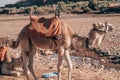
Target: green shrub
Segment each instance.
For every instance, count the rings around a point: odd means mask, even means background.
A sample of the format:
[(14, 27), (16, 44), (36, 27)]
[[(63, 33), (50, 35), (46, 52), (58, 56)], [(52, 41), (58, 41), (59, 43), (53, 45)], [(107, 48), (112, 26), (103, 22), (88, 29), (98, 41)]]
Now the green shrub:
[(92, 10), (87, 6), (90, 4), (87, 3), (83, 3), (85, 4), (82, 4), (81, 8), (83, 11), (83, 13), (92, 13)]
[(0, 14), (8, 14), (9, 12), (9, 10), (8, 9), (4, 9), (0, 11)]
[(83, 11), (83, 13), (92, 13), (92, 10), (88, 7), (84, 6), (86, 7), (82, 7)]
[(31, 9), (29, 8), (31, 7), (20, 7), (19, 10), (19, 12), (17, 13), (22, 14), (29, 14)]
[(88, 4), (88, 8), (89, 7), (94, 10), (97, 10), (98, 9), (97, 6), (98, 1), (96, 0), (90, 0)]
[(65, 11), (66, 9), (66, 5), (63, 1), (59, 1), (61, 2), (58, 2), (58, 7), (61, 11)]
[(14, 6), (13, 8), (5, 8), (0, 11), (0, 14), (4, 14), (15, 13), (17, 12), (17, 10)]
[(99, 9), (101, 13), (103, 13), (107, 12), (108, 8), (108, 6), (109, 6), (107, 2), (102, 2), (104, 3), (99, 3)]

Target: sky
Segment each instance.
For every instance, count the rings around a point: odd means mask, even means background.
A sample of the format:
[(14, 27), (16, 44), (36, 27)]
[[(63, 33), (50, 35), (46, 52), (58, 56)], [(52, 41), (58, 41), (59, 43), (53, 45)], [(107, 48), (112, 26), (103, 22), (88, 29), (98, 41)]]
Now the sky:
[(13, 4), (18, 1), (20, 0), (0, 0), (0, 7), (5, 6), (7, 4)]

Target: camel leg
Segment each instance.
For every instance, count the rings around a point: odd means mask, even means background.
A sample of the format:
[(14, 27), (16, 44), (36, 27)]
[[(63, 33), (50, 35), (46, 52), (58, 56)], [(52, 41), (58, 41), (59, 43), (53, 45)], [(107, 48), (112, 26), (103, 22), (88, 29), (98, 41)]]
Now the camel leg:
[(32, 48), (30, 52), (29, 59), (28, 67), (33, 76), (35, 80), (37, 80), (37, 78), (34, 71), (33, 66), (33, 64), (34, 56), (36, 52), (36, 48), (32, 46)]
[(28, 54), (24, 51), (22, 51), (22, 55), (23, 67), (24, 72), (26, 76), (27, 80), (29, 80), (28, 71), (28, 65), (27, 67), (28, 60), (28, 56), (25, 54)]
[[(12, 68), (11, 68), (10, 67), (14, 64), (12, 63), (3, 62), (2, 64), (1, 71), (2, 74), (15, 76), (19, 76), (23, 73), (18, 71), (13, 71)], [(10, 68), (9, 70), (8, 68), (9, 68)]]
[(63, 48), (59, 48), (61, 49), (57, 49), (59, 50), (58, 53), (58, 80), (61, 80), (61, 74), (62, 68), (62, 64), (64, 53), (65, 50)]
[(66, 50), (64, 55), (67, 62), (68, 68), (68, 80), (71, 80), (72, 66), (71, 60), (70, 57), (69, 52), (70, 51)]
[(11, 63), (4, 62), (2, 63), (1, 72), (2, 74), (11, 75), (11, 70), (7, 69), (8, 68), (8, 64), (9, 64)]
[(95, 45), (97, 40), (95, 39), (90, 43), (89, 47), (92, 51), (93, 49), (94, 47), (95, 49)]
[(98, 38), (96, 45), (96, 48), (99, 48), (102, 42), (102, 38)]

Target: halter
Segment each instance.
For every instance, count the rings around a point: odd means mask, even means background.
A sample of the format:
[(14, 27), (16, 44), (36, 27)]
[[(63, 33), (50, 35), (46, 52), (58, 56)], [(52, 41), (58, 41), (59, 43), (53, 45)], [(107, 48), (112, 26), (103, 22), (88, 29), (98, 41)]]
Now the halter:
[(102, 40), (103, 41), (106, 35), (106, 34), (108, 31), (107, 21), (106, 20), (105, 27), (106, 27), (104, 33), (105, 31), (105, 34)]

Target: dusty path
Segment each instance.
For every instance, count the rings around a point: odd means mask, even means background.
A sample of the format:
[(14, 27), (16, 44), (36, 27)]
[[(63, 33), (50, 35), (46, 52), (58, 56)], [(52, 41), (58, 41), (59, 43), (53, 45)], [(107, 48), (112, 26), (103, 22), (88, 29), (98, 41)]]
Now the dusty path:
[[(120, 16), (111, 16), (105, 17), (105, 16), (100, 17), (100, 16), (95, 17), (89, 16), (85, 17), (85, 15), (63, 15), (62, 17), (63, 21), (68, 23), (76, 32), (78, 34), (81, 36), (86, 36), (89, 32), (92, 27), (92, 24), (95, 22), (103, 22), (107, 21), (115, 26), (115, 28), (113, 32), (111, 32), (106, 36), (104, 41), (101, 46), (103, 49), (108, 50), (110, 51), (112, 55), (116, 55), (114, 54), (120, 55)], [(97, 63), (98, 62), (94, 60), (91, 62), (88, 57), (86, 61), (81, 63), (82, 64), (75, 63), (75, 61), (73, 61), (73, 65), (74, 65), (72, 76), (72, 80), (120, 80), (120, 70), (117, 70), (113, 68), (106, 68), (103, 66)], [(0, 16), (0, 37), (3, 37), (7, 36), (11, 38), (16, 38), (21, 29), (27, 24), (29, 23), (29, 16)], [(39, 55), (40, 54), (37, 54), (35, 60), (34, 65), (35, 71), (40, 80), (57, 80), (57, 77), (48, 79), (45, 79), (41, 78), (41, 76), (43, 73), (57, 71), (57, 59), (52, 57), (51, 58)], [(25, 76), (16, 77), (10, 76), (6, 76), (0, 75), (0, 80), (26, 80)], [(63, 69), (64, 67), (62, 74), (63, 75), (62, 80), (67, 80), (67, 67), (65, 61), (63, 64)], [(81, 56), (79, 54), (83, 53), (84, 52), (81, 52), (78, 54), (75, 53), (77, 56)], [(49, 15), (46, 17), (50, 17), (53, 15)], [(17, 20), (14, 20), (15, 18)], [(13, 20), (11, 20), (12, 18)], [(78, 60), (77, 58), (76, 60)], [(32, 80), (32, 76), (31, 79)]]

